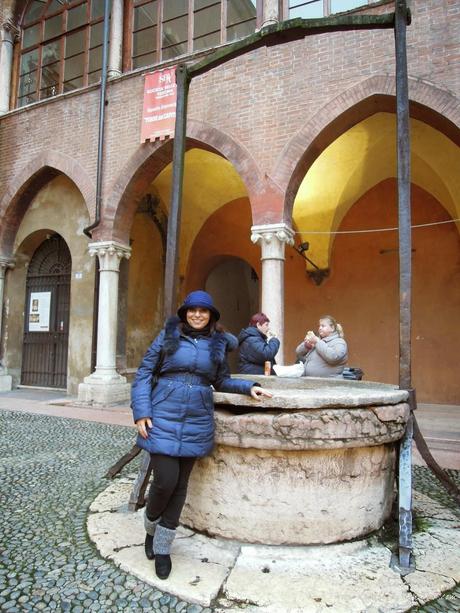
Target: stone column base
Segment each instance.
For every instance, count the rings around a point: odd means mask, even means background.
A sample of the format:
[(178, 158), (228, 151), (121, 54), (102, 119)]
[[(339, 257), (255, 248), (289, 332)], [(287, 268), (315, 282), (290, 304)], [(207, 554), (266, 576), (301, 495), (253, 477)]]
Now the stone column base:
[(83, 383), (79, 384), (78, 389), (78, 400), (83, 402), (107, 405), (129, 401), (131, 390), (131, 384), (127, 382), (126, 378), (119, 375), (109, 378), (98, 377), (96, 374), (85, 378)]
[(6, 372), (0, 370), (0, 392), (9, 391), (13, 390), (13, 380), (11, 375), (6, 374)]

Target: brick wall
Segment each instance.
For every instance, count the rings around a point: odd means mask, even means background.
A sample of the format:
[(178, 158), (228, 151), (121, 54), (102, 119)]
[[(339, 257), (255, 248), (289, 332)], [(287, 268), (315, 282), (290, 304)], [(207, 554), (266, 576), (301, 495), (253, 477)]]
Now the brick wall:
[[(189, 100), (189, 118), (212, 125), (229, 136), (246, 149), (255, 161), (261, 173), (273, 174), (287, 143), (326, 105), (345, 92), (373, 76), (383, 77), (394, 74), (394, 39), (392, 29), (315, 35), (299, 41), (253, 51), (195, 79), (192, 83)], [(0, 119), (0, 215), (5, 210), (24, 179), (26, 168), (39, 166), (40, 159), (57, 159), (62, 153), (69, 164), (75, 164), (74, 177), (81, 177), (80, 189), (92, 201), (92, 191), (87, 185), (94, 185), (96, 178), (99, 91), (94, 88), (80, 93), (60, 97), (12, 112)], [(453, 102), (460, 93), (460, 0), (412, 0), (412, 25), (407, 29), (409, 76), (447, 92)], [(104, 196), (106, 200), (114, 184), (123, 174), (123, 168), (142, 146), (139, 142), (143, 85), (142, 74), (126, 75), (108, 85), (108, 95), (104, 174)], [(387, 12), (393, 10), (392, 2), (366, 9), (373, 12)], [(91, 201), (86, 204), (92, 211), (95, 202)]]

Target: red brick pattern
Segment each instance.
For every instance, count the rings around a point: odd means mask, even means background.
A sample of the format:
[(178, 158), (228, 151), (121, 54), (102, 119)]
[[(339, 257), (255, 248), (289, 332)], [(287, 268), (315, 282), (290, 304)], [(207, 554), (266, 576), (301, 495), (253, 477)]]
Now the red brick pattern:
[[(254, 224), (289, 220), (292, 202), (301, 176), (326, 144), (358, 120), (378, 110), (387, 109), (394, 97), (394, 38), (391, 29), (314, 35), (302, 40), (253, 51), (193, 80), (190, 91), (188, 132), (191, 145), (197, 142), (228, 157), (245, 181), (251, 202)], [(0, 237), (0, 253), (10, 248), (15, 231), (36, 189), (56, 171), (65, 172), (81, 190), (93, 220), (97, 154), (99, 90), (93, 87), (12, 112), (0, 118), (0, 214), (4, 215)], [(143, 88), (142, 73), (125, 75), (108, 84), (103, 175), (103, 220), (93, 237), (126, 241), (137, 202), (155, 176), (171, 159), (171, 143), (139, 144)], [(412, 0), (412, 22), (407, 34), (411, 100), (447, 118), (457, 131), (460, 127), (460, 0)], [(375, 12), (390, 12), (394, 3), (387, 2), (365, 10)]]

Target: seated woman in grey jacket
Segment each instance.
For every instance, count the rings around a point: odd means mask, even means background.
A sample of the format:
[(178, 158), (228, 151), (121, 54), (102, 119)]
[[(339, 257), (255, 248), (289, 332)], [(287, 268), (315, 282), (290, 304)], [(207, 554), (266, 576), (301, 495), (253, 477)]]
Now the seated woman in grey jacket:
[(348, 350), (346, 340), (345, 342), (342, 326), (332, 317), (328, 315), (319, 318), (318, 336), (309, 330), (304, 340), (300, 343), (296, 349), (297, 358), (304, 363), (304, 375), (318, 377), (336, 377), (341, 375), (347, 362), (348, 356)]

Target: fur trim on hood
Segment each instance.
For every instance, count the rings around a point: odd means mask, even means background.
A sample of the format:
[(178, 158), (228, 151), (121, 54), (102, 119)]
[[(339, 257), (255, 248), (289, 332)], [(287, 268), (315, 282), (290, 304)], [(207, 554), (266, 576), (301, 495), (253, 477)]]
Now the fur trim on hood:
[[(215, 331), (211, 337), (211, 341), (210, 356), (212, 361), (216, 364), (221, 364), (225, 358), (226, 351), (234, 349), (234, 336), (226, 333)], [(163, 349), (166, 355), (171, 355), (175, 353), (179, 347), (181, 332), (180, 327), (181, 319), (176, 316), (172, 316), (166, 322)]]

